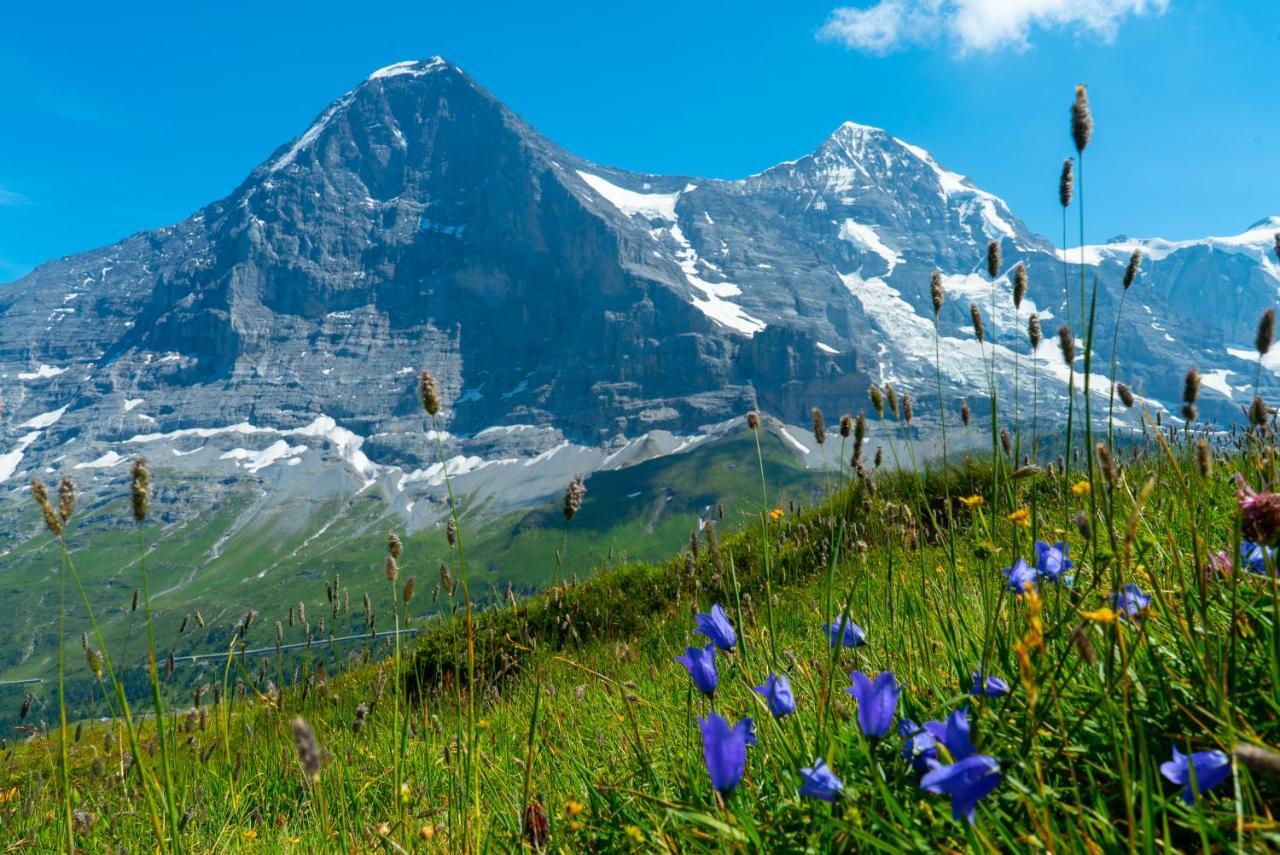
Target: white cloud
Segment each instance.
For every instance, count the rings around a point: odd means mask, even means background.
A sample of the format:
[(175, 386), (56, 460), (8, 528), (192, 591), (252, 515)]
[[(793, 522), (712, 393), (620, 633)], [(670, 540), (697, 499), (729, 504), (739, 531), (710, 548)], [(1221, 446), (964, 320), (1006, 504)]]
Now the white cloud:
[(1168, 8), (1168, 0), (878, 0), (870, 6), (835, 8), (819, 32), (819, 38), (837, 41), (850, 48), (874, 54), (885, 54), (912, 45), (930, 44), (940, 41), (953, 43), (961, 53), (987, 52), (1008, 47), (1023, 49), (1027, 47), (1032, 29), (1059, 29), (1088, 34), (1105, 41), (1114, 39), (1122, 20), (1130, 15), (1161, 14)]
[(29, 204), (30, 200), (22, 194), (15, 191), (9, 190), (0, 185), (0, 206), (20, 206)]

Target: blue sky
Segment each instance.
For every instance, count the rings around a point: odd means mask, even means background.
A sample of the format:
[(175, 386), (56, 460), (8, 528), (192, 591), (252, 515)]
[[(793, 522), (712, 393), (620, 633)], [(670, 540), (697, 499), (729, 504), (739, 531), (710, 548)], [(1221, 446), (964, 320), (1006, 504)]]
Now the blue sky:
[(136, 231), (169, 224), (228, 192), (278, 145), (301, 133), (326, 104), (383, 64), (437, 54), (450, 58), (547, 135), (588, 159), (639, 170), (717, 177), (739, 177), (811, 150), (844, 119), (877, 125), (930, 150), (941, 162), (1001, 196), (1038, 232), (1059, 234), (1055, 176), (1068, 149), (1067, 112), (1075, 82), (1088, 82), (1098, 128), (1086, 159), (1090, 241), (1125, 234), (1177, 238), (1234, 233), (1280, 208), (1280, 1), (1262, 0), (875, 0), (763, 2), (452, 2), (275, 4), (263, 1), (211, 4), (21, 4), (6, 11), (0, 54), (0, 282), (12, 279), (44, 260), (106, 244)]

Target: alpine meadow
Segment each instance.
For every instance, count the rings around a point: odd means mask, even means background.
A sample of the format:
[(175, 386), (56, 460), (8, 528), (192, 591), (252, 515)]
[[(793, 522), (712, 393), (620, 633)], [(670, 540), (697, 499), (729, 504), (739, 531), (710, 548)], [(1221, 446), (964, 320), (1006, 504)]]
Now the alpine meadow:
[(544, 137), (446, 58), (386, 65), (341, 96), (226, 196), (178, 223), (41, 265), (0, 291), (0, 604), (0, 851), (5, 853), (500, 852), (1267, 852), (1280, 850), (1280, 368), (1274, 336), (1280, 288), (1280, 216), (1228, 236), (1179, 241), (1122, 237), (1091, 245), (1096, 151), (1109, 130), (1085, 86), (1046, 94), (1061, 106), (1040, 192), (1062, 234), (1040, 237), (1000, 198), (889, 131), (846, 121), (809, 153), (739, 180), (639, 173), (593, 163)]

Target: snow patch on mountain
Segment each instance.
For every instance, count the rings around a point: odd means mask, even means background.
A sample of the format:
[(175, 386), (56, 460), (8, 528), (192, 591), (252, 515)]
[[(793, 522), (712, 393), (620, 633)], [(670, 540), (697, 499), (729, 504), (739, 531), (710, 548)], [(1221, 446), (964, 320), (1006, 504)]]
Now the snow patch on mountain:
[(895, 267), (904, 261), (903, 256), (885, 244), (875, 229), (868, 225), (861, 224), (850, 218), (846, 218), (840, 224), (837, 238), (851, 243), (861, 250), (873, 253), (884, 259), (888, 266), (888, 271), (885, 276), (891, 275)]
[(70, 369), (63, 367), (56, 367), (41, 363), (35, 371), (27, 372), (21, 372), (17, 375), (19, 379), (23, 381), (51, 378), (62, 374)]
[(580, 170), (575, 170), (580, 178), (599, 195), (624, 214), (631, 216), (639, 215), (651, 220), (660, 220), (672, 223), (677, 221), (675, 206), (681, 195), (697, 187), (691, 184), (683, 190), (672, 193), (643, 193), (622, 188), (596, 175)]

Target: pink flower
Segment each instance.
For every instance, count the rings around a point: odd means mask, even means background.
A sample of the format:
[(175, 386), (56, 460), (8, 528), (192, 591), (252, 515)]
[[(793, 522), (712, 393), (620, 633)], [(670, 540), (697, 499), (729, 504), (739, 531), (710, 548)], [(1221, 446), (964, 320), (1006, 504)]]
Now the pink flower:
[(1275, 545), (1280, 539), (1280, 493), (1268, 492), (1257, 492), (1248, 486), (1241, 475), (1237, 474), (1235, 478), (1237, 482), (1237, 498), (1242, 520), (1242, 531), (1245, 538), (1256, 543), (1266, 545)]

